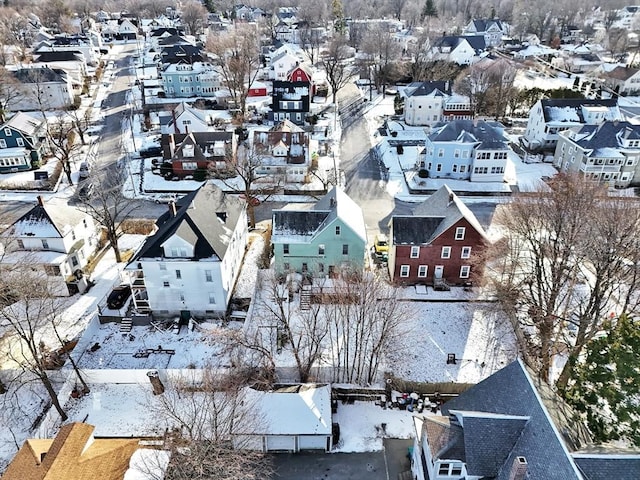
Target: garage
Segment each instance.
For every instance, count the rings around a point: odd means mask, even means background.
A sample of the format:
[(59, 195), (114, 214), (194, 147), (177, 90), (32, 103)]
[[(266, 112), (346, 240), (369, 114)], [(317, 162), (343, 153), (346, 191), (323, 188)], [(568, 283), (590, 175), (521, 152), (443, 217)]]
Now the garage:
[(323, 436), (306, 435), (302, 435), (298, 437), (298, 450), (302, 451), (307, 450), (318, 450), (325, 451), (327, 448), (327, 438)]
[(296, 451), (296, 447), (295, 436), (285, 435), (267, 435), (266, 438), (266, 451), (270, 452), (285, 451), (289, 451), (291, 452)]

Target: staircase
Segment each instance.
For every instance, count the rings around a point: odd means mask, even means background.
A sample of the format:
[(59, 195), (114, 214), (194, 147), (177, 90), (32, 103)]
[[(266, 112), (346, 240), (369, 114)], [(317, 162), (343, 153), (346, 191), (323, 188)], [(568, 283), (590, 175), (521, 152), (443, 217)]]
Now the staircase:
[(300, 309), (304, 311), (304, 310), (308, 310), (310, 309), (311, 299), (311, 285), (303, 285), (300, 294)]
[(132, 320), (129, 318), (123, 318), (120, 323), (120, 333), (127, 334), (125, 333), (130, 333), (132, 329)]

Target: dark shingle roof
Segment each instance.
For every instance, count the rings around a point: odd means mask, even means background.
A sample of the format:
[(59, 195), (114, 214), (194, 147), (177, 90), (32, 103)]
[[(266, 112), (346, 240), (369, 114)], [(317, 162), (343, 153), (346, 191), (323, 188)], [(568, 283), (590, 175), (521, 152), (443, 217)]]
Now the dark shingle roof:
[(507, 149), (508, 145), (507, 140), (499, 129), (494, 127), (491, 123), (485, 121), (467, 120), (456, 120), (444, 123), (440, 123), (434, 126), (429, 138), (433, 142), (453, 142), (478, 143), (480, 149)]
[(623, 140), (640, 140), (640, 125), (636, 125), (625, 121), (619, 122), (606, 121), (599, 125), (585, 125), (578, 131), (574, 139), (575, 143), (584, 149), (591, 150), (593, 156), (601, 156), (602, 150), (607, 148), (616, 149), (623, 148)]
[(168, 211), (157, 220), (158, 231), (146, 240), (138, 252), (132, 258), (131, 262), (144, 258), (161, 258), (165, 256), (162, 245), (166, 240), (174, 235), (178, 235), (185, 240), (194, 245), (194, 260), (216, 257), (222, 261), (226, 253), (230, 240), (245, 207), (239, 199), (232, 196), (225, 195), (220, 189), (210, 184), (205, 184), (197, 190), (179, 200), (177, 204), (177, 214), (174, 216)]
[(591, 106), (596, 107), (600, 106), (610, 108), (616, 108), (618, 105), (617, 99), (542, 99), (541, 104), (545, 121), (549, 122), (553, 120), (558, 121), (562, 121), (562, 118), (559, 119), (555, 113), (560, 109), (573, 110), (579, 122), (584, 123), (584, 119), (582, 113), (582, 106)]
[(392, 225), (393, 237), (392, 241), (394, 245), (415, 245), (428, 244), (433, 240), (435, 232), (438, 230), (438, 226), (442, 223), (445, 217), (425, 217), (403, 216), (392, 216)]
[(405, 89), (405, 94), (407, 97), (424, 96), (428, 95), (435, 91), (436, 94), (451, 94), (451, 82), (445, 81), (427, 81), (423, 82), (411, 82)]
[(310, 236), (320, 229), (329, 215), (329, 211), (316, 211), (310, 210), (303, 213), (296, 210), (274, 210), (273, 215), (273, 235), (297, 235)]
[(14, 72), (16, 79), (22, 83), (31, 83), (54, 82), (61, 82), (66, 83), (66, 72), (61, 69), (54, 69), (46, 67), (36, 67), (34, 68), (23, 68)]
[(529, 420), (507, 457), (496, 478), (500, 480), (507, 480), (514, 460), (520, 456), (525, 457), (528, 464), (528, 478), (551, 480), (580, 480), (581, 476), (570, 456), (564, 441), (572, 435), (567, 431), (573, 427), (577, 432), (580, 422), (575, 418), (568, 420), (574, 422), (561, 425), (553, 425), (551, 418), (559, 419), (558, 412), (550, 412), (547, 400), (551, 389), (533, 378), (520, 360), (516, 360), (507, 366), (443, 405), (442, 412), (447, 415), (456, 410), (468, 410), (518, 416), (528, 416)]
[(75, 51), (45, 51), (41, 52), (36, 52), (36, 61), (45, 63), (49, 62), (72, 61), (83, 61), (83, 56), (81, 52)]
[(589, 454), (579, 453), (573, 454), (574, 460), (584, 475), (586, 480), (609, 480), (613, 479), (620, 480), (635, 480), (640, 479), (640, 452), (633, 454), (615, 454), (614, 452), (605, 454)]

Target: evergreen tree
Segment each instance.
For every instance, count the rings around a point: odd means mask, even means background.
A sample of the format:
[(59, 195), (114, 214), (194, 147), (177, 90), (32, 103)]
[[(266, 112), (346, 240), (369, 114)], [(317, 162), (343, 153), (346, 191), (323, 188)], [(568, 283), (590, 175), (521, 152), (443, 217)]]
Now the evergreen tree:
[(424, 6), (421, 15), (422, 20), (426, 17), (438, 17), (438, 13), (433, 0), (426, 0), (426, 2)]
[(636, 405), (640, 396), (640, 321), (626, 316), (622, 316), (616, 321), (610, 321), (604, 326), (605, 334), (588, 343), (586, 360), (576, 366), (575, 373), (565, 393), (566, 400), (586, 416), (587, 423), (596, 440), (604, 442), (618, 440), (622, 440), (640, 447), (640, 411)]

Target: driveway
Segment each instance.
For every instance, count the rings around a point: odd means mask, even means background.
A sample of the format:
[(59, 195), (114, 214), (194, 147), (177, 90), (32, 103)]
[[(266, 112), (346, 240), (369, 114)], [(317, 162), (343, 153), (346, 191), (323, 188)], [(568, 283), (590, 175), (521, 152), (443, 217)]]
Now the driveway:
[(384, 452), (369, 452), (367, 453), (313, 453), (279, 454), (273, 455), (276, 472), (274, 479), (291, 480), (387, 480)]

